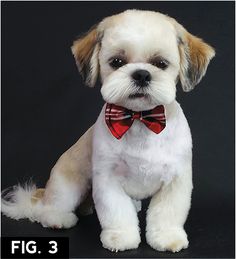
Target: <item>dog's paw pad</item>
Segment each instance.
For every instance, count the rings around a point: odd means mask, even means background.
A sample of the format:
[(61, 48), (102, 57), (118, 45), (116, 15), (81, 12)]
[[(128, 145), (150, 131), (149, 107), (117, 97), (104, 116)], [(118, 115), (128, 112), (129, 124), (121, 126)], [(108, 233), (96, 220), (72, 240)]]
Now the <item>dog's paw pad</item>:
[(110, 229), (112, 230), (107, 229), (109, 230), (103, 230), (100, 237), (101, 237), (101, 241), (103, 245), (103, 247), (113, 252), (123, 251), (126, 250), (130, 249), (134, 249), (138, 247), (140, 242), (140, 237), (138, 229), (132, 230), (127, 229), (126, 231), (118, 230)]
[(188, 247), (188, 241), (186, 233), (182, 228), (174, 228), (172, 229), (163, 230), (155, 231), (148, 231), (146, 235), (147, 241), (150, 246), (156, 250), (161, 251), (165, 251), (178, 252), (182, 249), (184, 249)]

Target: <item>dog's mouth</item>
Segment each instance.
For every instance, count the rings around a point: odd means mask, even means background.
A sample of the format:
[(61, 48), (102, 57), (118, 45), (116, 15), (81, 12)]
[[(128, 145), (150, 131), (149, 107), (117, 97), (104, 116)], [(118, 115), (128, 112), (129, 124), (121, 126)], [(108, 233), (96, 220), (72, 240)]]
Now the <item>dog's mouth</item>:
[(129, 98), (132, 99), (140, 98), (147, 97), (147, 94), (141, 93), (137, 93), (129, 95)]

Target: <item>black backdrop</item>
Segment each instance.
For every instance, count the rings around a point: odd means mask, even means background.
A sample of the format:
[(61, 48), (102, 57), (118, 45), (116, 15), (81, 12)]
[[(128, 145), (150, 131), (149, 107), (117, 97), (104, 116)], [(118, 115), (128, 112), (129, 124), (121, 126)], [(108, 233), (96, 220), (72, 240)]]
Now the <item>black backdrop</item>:
[(156, 252), (146, 245), (144, 234), (145, 210), (140, 213), (142, 233), (142, 243), (137, 250), (114, 254), (102, 248), (99, 238), (100, 227), (95, 214), (87, 217), (81, 217), (77, 226), (69, 230), (57, 231), (43, 228), (39, 225), (24, 221), (18, 222), (2, 217), (2, 236), (15, 236), (70, 236), (70, 257), (104, 257), (108, 256), (129, 257), (234, 257), (234, 251), (234, 70), (234, 2), (38, 2), (2, 2), (2, 189), (24, 181), (32, 177), (39, 186), (44, 186), (50, 171), (59, 156), (76, 141), (79, 137), (96, 119), (103, 104), (99, 91), (99, 84), (94, 90), (84, 87), (69, 48), (76, 37), (106, 16), (131, 8), (146, 9), (160, 11), (174, 17), (192, 33), (201, 37), (216, 48), (216, 56), (210, 65), (206, 76), (194, 92), (184, 93), (179, 85), (177, 97), (183, 108), (190, 125), (193, 137), (194, 153), (193, 163), (194, 179), (193, 205), (186, 226), (191, 246), (188, 249), (176, 254)]

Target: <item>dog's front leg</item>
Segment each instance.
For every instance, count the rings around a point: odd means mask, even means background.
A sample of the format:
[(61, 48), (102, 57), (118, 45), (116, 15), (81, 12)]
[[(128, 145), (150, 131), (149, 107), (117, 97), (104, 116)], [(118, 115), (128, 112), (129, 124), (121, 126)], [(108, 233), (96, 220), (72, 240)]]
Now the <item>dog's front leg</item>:
[(147, 214), (147, 222), (146, 237), (147, 241), (151, 247), (159, 251), (167, 251), (177, 252), (184, 248), (188, 248), (188, 242), (187, 235), (183, 227), (189, 211), (191, 201), (192, 183), (192, 172), (191, 167), (189, 169), (185, 169), (184, 172), (176, 177), (172, 182), (167, 185), (163, 185), (162, 189), (157, 193), (153, 197), (150, 203), (149, 208)]
[(93, 197), (95, 204), (96, 211), (102, 228), (101, 237), (100, 235), (101, 241), (104, 247), (112, 251), (123, 251), (129, 249), (133, 249), (137, 248), (140, 242), (139, 226), (137, 214), (136, 209), (133, 203), (131, 198), (125, 193), (118, 179), (113, 175), (111, 175), (112, 169), (108, 170), (104, 166), (103, 172), (95, 172), (93, 178)]

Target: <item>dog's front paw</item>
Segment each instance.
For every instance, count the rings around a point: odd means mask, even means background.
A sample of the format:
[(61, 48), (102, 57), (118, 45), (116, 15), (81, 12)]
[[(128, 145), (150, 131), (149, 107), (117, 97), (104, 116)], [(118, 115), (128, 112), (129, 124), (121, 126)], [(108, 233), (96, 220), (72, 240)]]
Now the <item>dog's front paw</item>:
[(159, 251), (165, 251), (178, 252), (182, 249), (184, 249), (188, 247), (188, 243), (187, 235), (183, 228), (170, 228), (172, 229), (155, 230), (151, 230), (147, 231), (146, 236), (147, 241), (150, 246), (155, 249)]
[(127, 228), (126, 230), (114, 229), (104, 229), (101, 233), (101, 234), (100, 238), (104, 248), (111, 250), (112, 252), (116, 251), (114, 252), (122, 251), (130, 249), (134, 249), (138, 247), (141, 240), (140, 238), (139, 229), (131, 229)]

